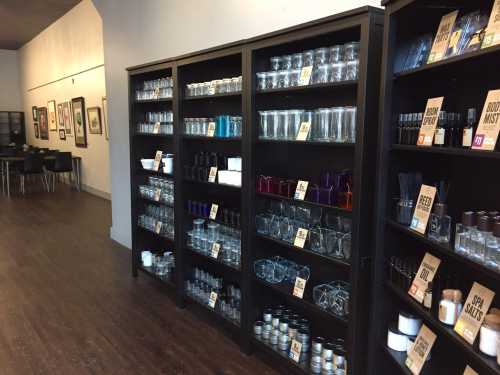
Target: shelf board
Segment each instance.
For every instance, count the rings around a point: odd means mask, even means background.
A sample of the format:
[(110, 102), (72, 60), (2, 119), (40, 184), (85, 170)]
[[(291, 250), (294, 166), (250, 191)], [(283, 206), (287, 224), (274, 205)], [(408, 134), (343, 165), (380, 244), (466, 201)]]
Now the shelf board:
[(205, 217), (201, 215), (196, 215), (186, 211), (186, 215), (189, 216), (196, 218), (200, 218), (205, 220), (217, 223), (221, 225), (229, 227), (241, 231), (241, 228), (233, 226), (222, 221), (217, 219), (215, 220), (210, 219), (209, 217)]
[(277, 347), (263, 341), (252, 335), (250, 338), (253, 345), (255, 347), (262, 352), (268, 355), (274, 360), (287, 367), (291, 371), (295, 373), (302, 374), (310, 374), (310, 364), (309, 360), (297, 363), (290, 359), (287, 352), (280, 351)]
[(172, 281), (163, 279), (162, 277), (157, 275), (153, 271), (150, 267), (146, 267), (142, 265), (138, 267), (138, 271), (139, 270), (158, 282), (163, 285), (169, 288), (170, 289), (175, 290), (175, 285)]
[(138, 137), (146, 137), (157, 138), (161, 138), (169, 140), (172, 140), (173, 138), (173, 134), (162, 134), (146, 133), (136, 132), (134, 135)]
[(211, 95), (190, 96), (186, 96), (185, 95), (184, 100), (195, 100), (212, 99), (216, 98), (233, 97), (237, 97), (242, 95), (242, 93), (240, 92), (233, 92), (229, 93), (223, 93)]
[(174, 243), (175, 240), (173, 238), (169, 237), (161, 236), (156, 233), (145, 228), (141, 226), (137, 225), (137, 228), (143, 232), (148, 233), (157, 237), (158, 238), (167, 240), (173, 243)]
[(344, 88), (349, 87), (353, 88), (357, 87), (358, 81), (356, 80), (348, 80), (350, 81), (345, 81), (324, 83), (307, 85), (301, 86), (297, 86), (285, 88), (280, 88), (255, 91), (256, 95), (262, 95), (276, 93), (286, 93), (303, 92), (319, 90), (340, 88)]
[(391, 149), (394, 151), (400, 151), (420, 153), (438, 154), (462, 157), (483, 158), (500, 159), (500, 152), (494, 151), (486, 151), (467, 149), (444, 147), (428, 147), (409, 145), (404, 145), (394, 144)]
[[(398, 366), (403, 374), (408, 375), (413, 375), (413, 374), (406, 365), (405, 363), (407, 356), (406, 352), (398, 352), (389, 348), (384, 343), (382, 346), (384, 352), (388, 354), (389, 358)], [(437, 375), (440, 369), (435, 370), (432, 366), (432, 358), (430, 362), (426, 363), (423, 367), (419, 375)]]
[(350, 210), (324, 204), (312, 202), (304, 200), (297, 200), (276, 194), (270, 193), (256, 192), (256, 195), (276, 200), (282, 200), (294, 202), (298, 204), (304, 204), (309, 206), (318, 207), (334, 211), (345, 216), (353, 214), (351, 210)]
[(469, 344), (450, 327), (445, 325), (432, 315), (430, 311), (425, 308), (411, 297), (403, 290), (387, 280), (386, 285), (386, 289), (390, 290), (397, 298), (408, 305), (425, 320), (436, 333), (449, 339), (458, 348), (474, 361), (477, 367), (481, 366), (481, 369), (489, 374), (500, 374), (500, 368), (496, 362), (496, 358), (487, 356), (480, 353), (479, 350)]
[(400, 72), (394, 74), (394, 79), (415, 75), (416, 74), (435, 70), (439, 68), (447, 67), (451, 65), (456, 65), (466, 63), (478, 58), (498, 53), (500, 50), (500, 45), (498, 45), (468, 53), (462, 55), (456, 56), (433, 63), (424, 65), (420, 67)]
[(219, 260), (201, 253), (187, 246), (185, 246), (185, 248), (189, 253), (193, 255), (201, 258), (210, 262), (211, 263), (231, 272), (239, 275), (241, 271), (240, 269), (234, 267), (220, 261)]
[(173, 98), (171, 97), (169, 98), (152, 99), (142, 100), (136, 100), (135, 99), (134, 104), (153, 103), (163, 103), (172, 102), (173, 100)]
[(183, 178), (185, 179), (183, 181), (190, 183), (207, 185), (214, 186), (216, 186), (230, 189), (241, 190), (241, 186), (230, 185), (226, 184), (217, 183), (213, 183), (206, 181), (195, 180)]
[(185, 295), (184, 298), (188, 301), (202, 308), (204, 311), (209, 313), (209, 314), (220, 322), (224, 323), (224, 325), (234, 331), (240, 331), (240, 326), (237, 322), (230, 319), (220, 314), (213, 309), (207, 304), (204, 304), (188, 295)]
[(196, 135), (182, 135), (182, 139), (185, 140), (195, 140), (199, 141), (216, 142), (241, 142), (242, 138), (240, 137), (212, 137)]
[(338, 266), (346, 268), (350, 268), (351, 266), (349, 262), (342, 260), (326, 256), (312, 251), (304, 248), (297, 247), (290, 243), (257, 233), (256, 236), (257, 238), (261, 238), (287, 248), (291, 249), (298, 252), (308, 254), (322, 260), (329, 262)]
[(172, 174), (166, 174), (162, 172), (158, 171), (151, 170), (140, 168), (137, 169), (137, 174), (148, 175), (164, 177), (172, 179), (174, 178), (174, 175)]
[(450, 244), (438, 243), (415, 231), (406, 226), (400, 224), (392, 220), (387, 220), (387, 224), (392, 228), (417, 240), (436, 251), (457, 262), (461, 263), (469, 268), (474, 270), (483, 275), (500, 282), (500, 273), (494, 270), (461, 255), (455, 252)]
[(335, 148), (354, 149), (355, 147), (355, 143), (328, 142), (312, 141), (306, 141), (286, 140), (282, 140), (264, 139), (260, 138), (255, 142), (258, 144), (277, 144), (298, 145), (302, 145), (319, 146)]
[(165, 203), (160, 201), (157, 201), (142, 197), (138, 195), (137, 198), (137, 199), (146, 203), (151, 204), (158, 206), (161, 206), (174, 207), (174, 204)]
[[(281, 295), (286, 299), (288, 303), (293, 303), (301, 306), (309, 312), (315, 313), (322, 316), (322, 318), (327, 319), (331, 319), (345, 326), (349, 325), (348, 324), (348, 318), (338, 316), (334, 314), (330, 313), (316, 305), (314, 302), (310, 302), (307, 298), (308, 297), (305, 293), (305, 298), (301, 299), (296, 297), (291, 294), (293, 287), (291, 286), (279, 284), (272, 284), (265, 281), (254, 276), (254, 281), (259, 284), (263, 285)], [(312, 291), (311, 293), (310, 293), (312, 298)]]

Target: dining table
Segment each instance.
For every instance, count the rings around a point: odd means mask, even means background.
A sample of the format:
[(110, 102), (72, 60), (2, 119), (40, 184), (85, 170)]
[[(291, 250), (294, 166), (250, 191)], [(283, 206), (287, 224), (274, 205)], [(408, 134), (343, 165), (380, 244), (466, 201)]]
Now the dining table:
[[(10, 197), (10, 169), (12, 164), (18, 162), (23, 162), (26, 157), (21, 155), (15, 156), (8, 156), (0, 154), (0, 171), (2, 178), (2, 191), (5, 196)], [(81, 191), (81, 157), (77, 156), (72, 156), (72, 165), (75, 178), (74, 187), (79, 191)], [(55, 155), (45, 155), (43, 160), (55, 160)]]

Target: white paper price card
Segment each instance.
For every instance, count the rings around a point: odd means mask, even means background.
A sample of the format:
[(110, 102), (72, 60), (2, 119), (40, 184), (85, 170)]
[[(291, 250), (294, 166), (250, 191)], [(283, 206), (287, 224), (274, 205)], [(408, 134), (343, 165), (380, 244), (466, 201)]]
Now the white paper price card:
[(417, 141), (417, 146), (432, 146), (434, 139), (435, 132), (438, 122), (439, 118), (439, 114), (445, 97), (434, 98), (428, 99), (426, 107), (419, 132), (419, 135)]
[(216, 178), (217, 174), (217, 167), (211, 167), (210, 170), (208, 178), (208, 182), (215, 183)]
[(214, 122), (210, 122), (208, 123), (207, 136), (210, 137), (214, 137), (215, 132), (216, 128), (216, 123)]
[(425, 324), (423, 324), (416, 339), (409, 352), (406, 361), (406, 365), (414, 375), (419, 375), (437, 337)]
[(458, 14), (458, 10), (447, 14), (443, 16), (440, 23), (428, 58), (428, 62), (429, 64), (443, 59), (448, 48), (449, 42), (453, 31), (453, 27)]
[(211, 208), (210, 212), (209, 217), (211, 220), (215, 220), (217, 215), (219, 205), (213, 203), (211, 206)]
[(156, 234), (160, 234), (162, 226), (162, 222), (161, 221), (157, 221), (155, 227), (155, 232)]
[(213, 292), (211, 292), (209, 298), (208, 304), (211, 308), (215, 308), (215, 305), (218, 297), (217, 293)]
[(299, 200), (304, 200), (307, 191), (308, 185), (308, 181), (303, 181), (299, 180), (297, 184), (296, 190), (295, 192), (294, 199)]
[(304, 248), (304, 245), (307, 238), (308, 232), (308, 230), (303, 228), (298, 228), (295, 238), (294, 242), (294, 246), (301, 248)]
[(302, 86), (309, 85), (312, 72), (313, 66), (306, 66), (302, 68), (301, 71), (299, 78), (299, 86)]
[(156, 171), (160, 170), (159, 169), (160, 164), (162, 159), (162, 151), (156, 151), (153, 168)]
[(493, 151), (495, 149), (500, 129), (500, 90), (492, 90), (488, 92), (488, 94), (483, 109), (477, 130), (475, 134), (472, 146), (472, 149)]
[(211, 254), (212, 257), (216, 259), (218, 258), (218, 255), (220, 251), (220, 247), (221, 247), (220, 243), (216, 242), (215, 241), (212, 245)]
[(454, 330), (470, 344), (473, 345), (482, 324), (496, 293), (476, 282), (474, 282), (458, 320), (455, 325)]
[(293, 296), (297, 297), (302, 299), (305, 290), (306, 284), (306, 280), (302, 278), (298, 277), (297, 277), (295, 281), (293, 292)]
[(480, 375), (468, 365), (467, 365), (464, 371), (463, 375)]
[(154, 192), (154, 199), (156, 202), (160, 201), (161, 195), (161, 190), (160, 188), (156, 188)]
[(291, 347), (290, 351), (289, 356), (292, 360), (298, 363), (300, 359), (300, 356), (302, 347), (302, 343), (294, 339), (293, 339), (291, 343)]
[(157, 87), (154, 91), (154, 96), (157, 100), (159, 98), (160, 94), (160, 88)]
[(489, 21), (484, 38), (482, 44), (481, 48), (485, 48), (496, 45), (500, 43), (500, 0), (495, 0), (490, 16)]
[(302, 122), (299, 128), (296, 139), (298, 141), (306, 141), (309, 134), (311, 122)]
[(428, 286), (429, 282), (432, 282), (434, 277), (441, 262), (439, 258), (435, 257), (429, 253), (426, 253), (422, 261), (417, 273), (409, 290), (408, 294), (418, 301), (420, 303), (422, 303), (424, 299), (424, 293)]
[(436, 192), (436, 188), (432, 186), (422, 185), (419, 195), (410, 227), (412, 229), (422, 234), (425, 234), (429, 217), (431, 212)]
[(159, 123), (161, 122), (156, 122), (154, 125), (153, 130), (153, 134), (159, 134), (161, 124)]

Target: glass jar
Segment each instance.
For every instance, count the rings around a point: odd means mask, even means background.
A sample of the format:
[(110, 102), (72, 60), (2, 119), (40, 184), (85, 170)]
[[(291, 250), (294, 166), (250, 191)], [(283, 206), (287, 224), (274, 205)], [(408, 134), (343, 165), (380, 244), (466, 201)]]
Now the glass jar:
[(439, 305), (439, 320), (443, 323), (450, 325), (455, 325), (456, 321), (457, 321), (462, 309), (462, 294), (460, 290), (446, 289), (442, 291), (442, 299)]
[(303, 57), (302, 53), (296, 53), (292, 55), (292, 68), (295, 69), (301, 69), (303, 66)]
[(268, 138), (268, 121), (269, 117), (268, 115), (268, 111), (259, 111), (259, 138), (264, 139)]
[(279, 82), (278, 76), (278, 72), (276, 71), (270, 71), (272, 72), (267, 72), (266, 77), (266, 89), (274, 89), (278, 88), (278, 80)]
[(242, 77), (241, 75), (237, 77), (237, 92), (241, 92), (242, 90)]
[(331, 65), (327, 64), (320, 64), (322, 65), (318, 65), (315, 69), (313, 83), (318, 84), (325, 83), (329, 82), (329, 80), (331, 72)]
[(321, 108), (316, 111), (316, 118), (314, 134), (316, 140), (324, 142), (327, 142), (331, 140), (330, 131), (331, 127), (330, 126), (332, 110), (328, 108)]
[(355, 143), (356, 139), (356, 123), (357, 107), (344, 107), (344, 125), (342, 133), (342, 141), (349, 143)]
[(278, 74), (278, 87), (281, 88), (288, 88), (290, 85), (290, 71), (288, 70), (280, 70)]
[(303, 67), (308, 66), (313, 66), (314, 60), (314, 51), (312, 50), (307, 50), (309, 51), (304, 51), (302, 54), (303, 63)]
[(193, 220), (193, 232), (196, 234), (203, 232), (203, 231), (205, 220), (200, 218), (198, 218)]
[(275, 56), (270, 58), (270, 62), (271, 70), (274, 71), (278, 71), (281, 69), (282, 63), (282, 58), (279, 56)]
[(339, 62), (335, 63), (331, 63), (331, 71), (330, 82), (337, 82), (344, 81), (346, 76), (346, 63), (344, 62)]
[(256, 87), (257, 91), (261, 91), (266, 89), (266, 72), (259, 72), (255, 74), (257, 78), (256, 83)]
[(357, 60), (349, 61), (348, 61), (346, 65), (346, 80), (356, 80), (358, 79), (359, 67), (359, 60), (355, 59)]
[(343, 61), (343, 46), (341, 45), (334, 45), (329, 48), (329, 63), (335, 63)]
[(359, 42), (352, 42), (344, 44), (344, 53), (345, 61), (352, 61), (358, 59), (359, 53)]
[(223, 81), (223, 89), (226, 91), (223, 91), (227, 93), (231, 92), (231, 78), (224, 78)]
[(294, 140), (296, 139), (298, 132), (300, 127), (303, 110), (295, 110), (291, 109), (293, 110), (288, 110), (288, 123), (289, 129), (288, 131), (289, 139)]
[(314, 65), (316, 66), (324, 64), (327, 62), (327, 52), (328, 52), (327, 48), (321, 47), (323, 48), (318, 48), (314, 50)]
[(345, 111), (343, 107), (332, 107), (330, 127), (331, 125), (330, 133), (332, 141), (337, 142), (343, 142), (342, 135), (342, 130), (344, 122), (344, 117)]
[(238, 92), (240, 91), (238, 87), (238, 83), (239, 79), (238, 77), (233, 77), (232, 79), (231, 77), (231, 82), (230, 89), (231, 87), (231, 92)]
[(272, 139), (278, 139), (278, 111), (267, 111), (267, 117), (268, 115), (267, 122), (267, 137), (265, 138)]
[(480, 335), (479, 348), (481, 352), (489, 356), (497, 356), (497, 342), (500, 337), (500, 316), (493, 314), (487, 314), (484, 319), (484, 321), (480, 329)]
[(277, 135), (278, 139), (283, 140), (289, 139), (288, 138), (288, 111), (286, 110), (280, 110), (282, 111), (277, 111), (278, 113), (278, 122)]
[(282, 56), (281, 67), (282, 70), (288, 70), (292, 69), (292, 55), (284, 55), (286, 56)]

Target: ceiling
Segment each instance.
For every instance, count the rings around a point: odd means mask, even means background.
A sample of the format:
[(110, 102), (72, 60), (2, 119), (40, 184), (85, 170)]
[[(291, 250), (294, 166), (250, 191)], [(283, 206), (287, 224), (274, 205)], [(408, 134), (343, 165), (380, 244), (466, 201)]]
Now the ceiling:
[(0, 49), (9, 49), (14, 50), (19, 48), (29, 41), (81, 1), (82, 0), (0, 0)]

